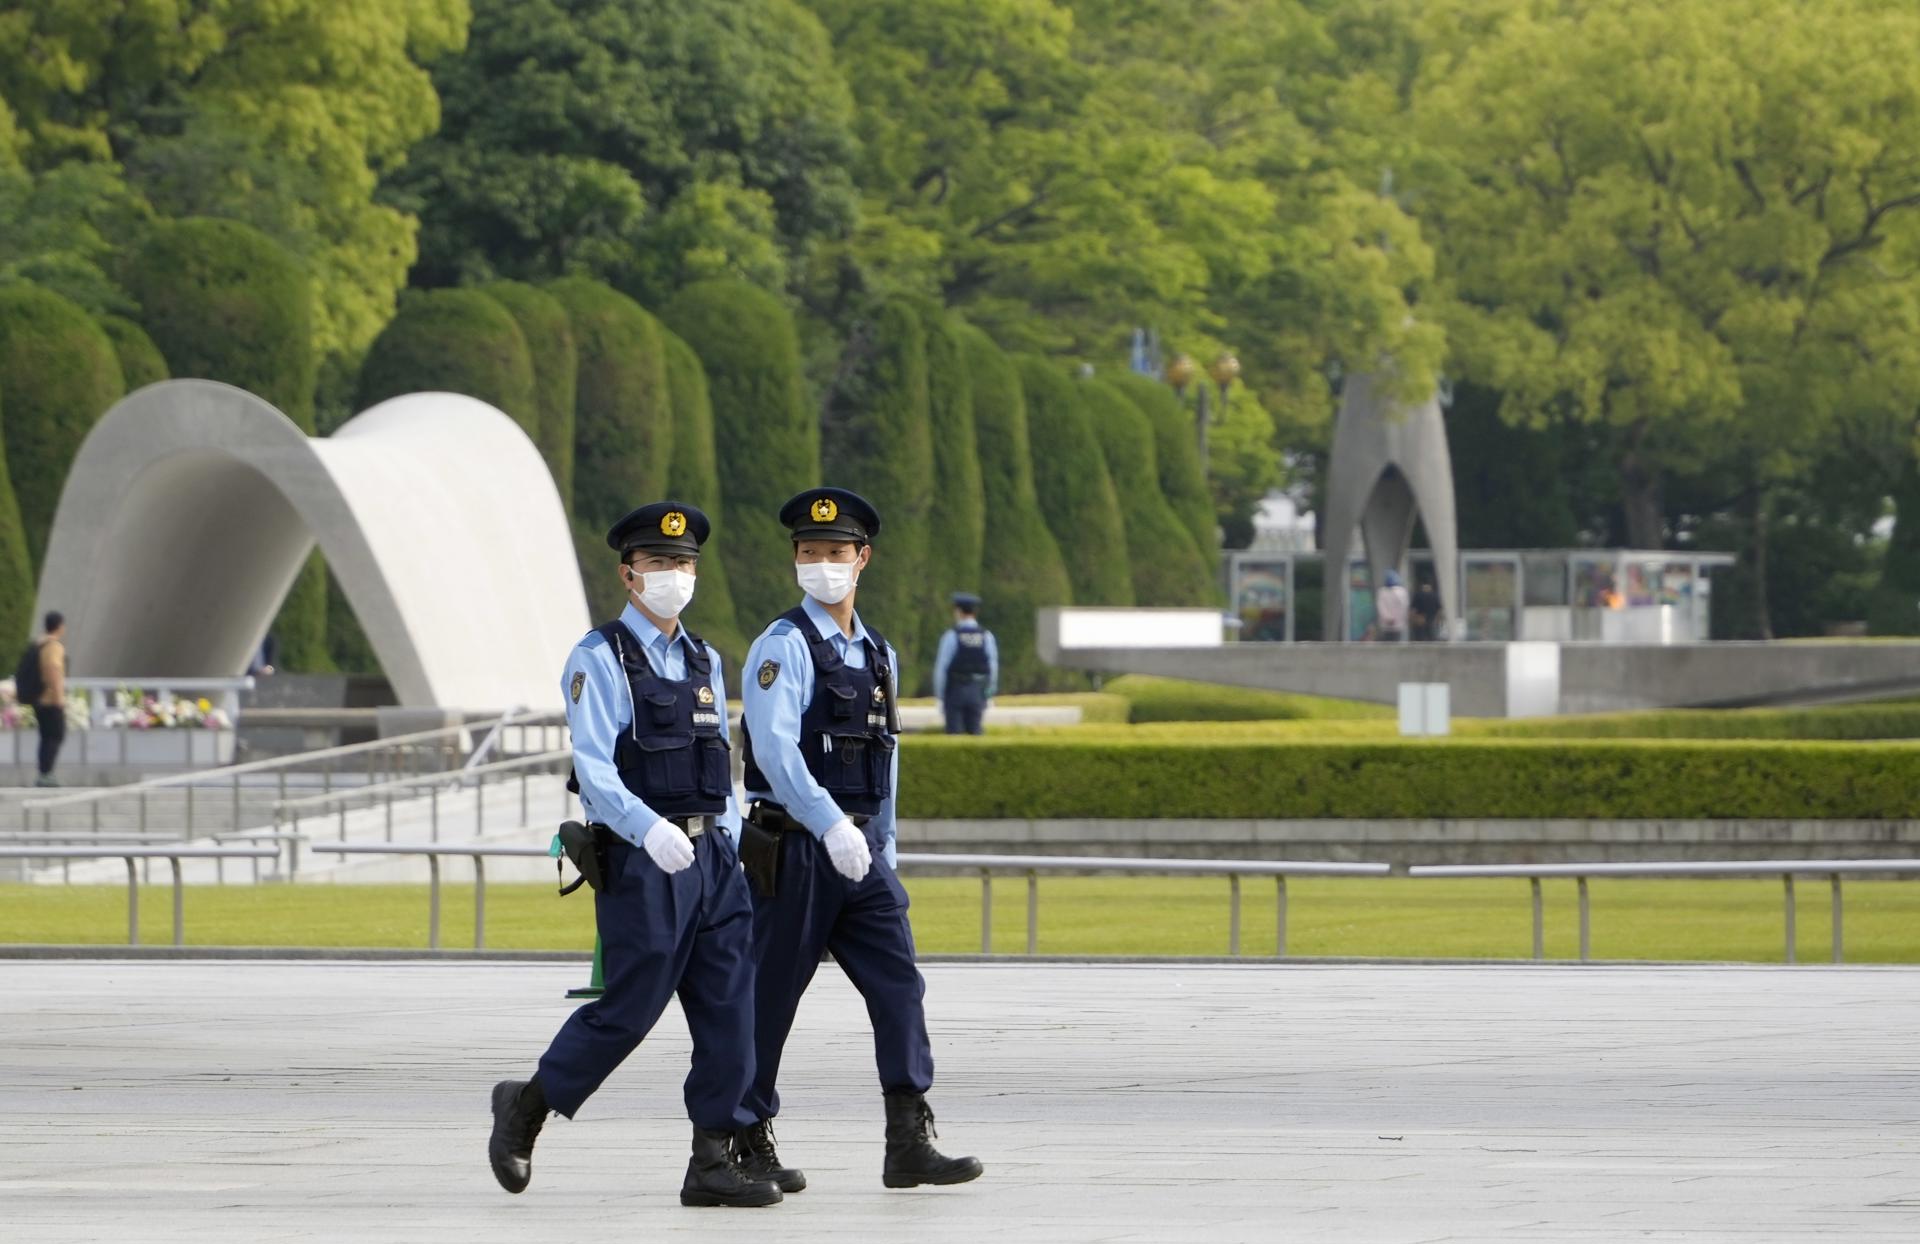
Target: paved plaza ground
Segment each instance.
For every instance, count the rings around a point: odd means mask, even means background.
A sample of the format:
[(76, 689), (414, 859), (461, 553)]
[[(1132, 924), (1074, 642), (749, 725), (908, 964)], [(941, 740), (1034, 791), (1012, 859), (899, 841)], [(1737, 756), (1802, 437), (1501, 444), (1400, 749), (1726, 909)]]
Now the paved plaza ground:
[(940, 1081), (933, 1096), (944, 1148), (984, 1159), (986, 1178), (964, 1188), (891, 1192), (880, 1187), (881, 1119), (864, 1010), (839, 973), (824, 968), (790, 1045), (779, 1140), (812, 1185), (780, 1206), (758, 1211), (685, 1210), (676, 1203), (688, 1137), (677, 1094), (689, 1047), (677, 1010), (573, 1123), (552, 1120), (537, 1149), (533, 1189), (517, 1199), (498, 1190), (484, 1163), (489, 1085), (526, 1072), (569, 1006), (560, 996), (583, 972), (567, 964), (0, 961), (0, 1239), (12, 1244), (64, 1241), (565, 1241), (586, 1244), (664, 1239), (874, 1242), (1687, 1240), (1920, 1240), (1920, 968), (944, 965), (927, 968)]

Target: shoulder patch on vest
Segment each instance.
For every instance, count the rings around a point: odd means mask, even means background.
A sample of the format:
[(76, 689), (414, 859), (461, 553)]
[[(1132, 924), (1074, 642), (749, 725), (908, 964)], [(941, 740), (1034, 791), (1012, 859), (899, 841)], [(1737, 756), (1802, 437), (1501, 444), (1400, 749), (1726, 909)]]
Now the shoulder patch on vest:
[(586, 678), (584, 671), (575, 671), (571, 682), (570, 693), (571, 701), (577, 705), (580, 701)]
[(763, 662), (758, 672), (757, 681), (763, 691), (770, 689), (777, 679), (781, 668), (779, 662), (770, 659)]

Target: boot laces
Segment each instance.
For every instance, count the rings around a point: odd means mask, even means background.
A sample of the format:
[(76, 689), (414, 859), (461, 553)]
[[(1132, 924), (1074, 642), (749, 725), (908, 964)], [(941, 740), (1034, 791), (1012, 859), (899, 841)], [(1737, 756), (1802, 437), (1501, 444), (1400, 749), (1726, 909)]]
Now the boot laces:
[(937, 1138), (938, 1134), (934, 1124), (934, 1114), (929, 1105), (923, 1101), (918, 1104), (916, 1127), (923, 1141), (929, 1138)]
[(543, 1127), (546, 1115), (546, 1110), (530, 1110), (516, 1100), (511, 1113), (510, 1126), (514, 1132), (517, 1144), (516, 1153), (530, 1153)]
[(779, 1163), (773, 1129), (770, 1121), (765, 1121), (745, 1131), (745, 1147), (746, 1151), (769, 1167), (777, 1167)]

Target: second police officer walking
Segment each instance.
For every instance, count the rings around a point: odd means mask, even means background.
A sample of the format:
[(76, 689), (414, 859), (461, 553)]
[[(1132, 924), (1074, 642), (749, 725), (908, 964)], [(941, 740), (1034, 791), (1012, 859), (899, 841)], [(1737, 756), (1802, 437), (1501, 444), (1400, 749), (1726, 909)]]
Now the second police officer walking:
[(941, 636), (933, 669), (933, 691), (942, 708), (946, 733), (982, 735), (984, 713), (997, 692), (998, 656), (996, 637), (977, 622), (981, 598), (971, 593), (957, 592), (952, 597), (954, 624)]
[(735, 843), (739, 822), (731, 783), (724, 680), (716, 654), (677, 622), (694, 591), (699, 550), (709, 534), (708, 518), (691, 505), (664, 501), (632, 511), (607, 533), (629, 601), (619, 618), (593, 630), (574, 648), (561, 675), (578, 788), (593, 834), (572, 823), (584, 876), (595, 883), (596, 926), (604, 949), (604, 995), (576, 1010), (557, 1033), (530, 1081), (503, 1081), (493, 1089), (494, 1127), (488, 1150), (495, 1177), (511, 1193), (529, 1186), (533, 1145), (550, 1110), (570, 1118), (647, 1035), (677, 993), (692, 1037), (692, 1065), (683, 1089), (693, 1128), (692, 1154), (679, 1199), (690, 1206), (762, 1206), (782, 1200), (778, 1186), (743, 1173), (734, 1153), (734, 1133), (758, 1120), (741, 1107), (753, 1075), (752, 908)]
[(737, 1158), (750, 1177), (771, 1179), (789, 1193), (807, 1186), (802, 1172), (781, 1166), (770, 1125), (781, 1107), (775, 1084), (797, 1007), (827, 950), (861, 994), (870, 1017), (885, 1115), (884, 1185), (892, 1188), (967, 1182), (983, 1173), (976, 1158), (948, 1158), (933, 1147), (933, 1114), (925, 1099), (934, 1071), (923, 1006), (924, 990), (907, 917), (908, 897), (894, 871), (897, 758), (896, 654), (855, 612), (855, 590), (882, 524), (870, 503), (845, 489), (815, 488), (790, 499), (778, 517), (790, 530), (802, 604), (778, 617), (752, 645), (743, 674), (745, 787), (750, 804), (741, 853), (754, 890), (756, 1071), (743, 1103), (751, 1122), (736, 1138)]

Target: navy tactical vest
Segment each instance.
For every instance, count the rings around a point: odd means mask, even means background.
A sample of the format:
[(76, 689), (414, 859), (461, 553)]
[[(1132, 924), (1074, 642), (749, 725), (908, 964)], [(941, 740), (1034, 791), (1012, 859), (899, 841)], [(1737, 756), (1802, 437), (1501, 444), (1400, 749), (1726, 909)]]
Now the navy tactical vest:
[(987, 646), (988, 632), (978, 627), (956, 627), (952, 629), (957, 643), (948, 666), (948, 678), (988, 678), (991, 672)]
[[(596, 629), (618, 656), (628, 682), (634, 718), (623, 724), (612, 759), (626, 788), (663, 818), (724, 813), (731, 788), (727, 741), (720, 735), (724, 705), (716, 703), (710, 683), (711, 660), (704, 642), (687, 632), (687, 679), (676, 682), (658, 676), (640, 643), (618, 619)], [(570, 779), (569, 788), (578, 791), (577, 782)]]
[[(800, 722), (799, 748), (810, 775), (847, 815), (872, 817), (891, 793), (891, 764), (896, 743), (888, 698), (891, 693), (892, 675), (885, 640), (869, 627), (865, 668), (847, 666), (829, 641), (821, 637), (803, 608), (794, 608), (780, 617), (794, 624), (809, 647), (814, 673), (813, 693)], [(746, 788), (752, 792), (773, 790), (754, 760), (753, 741), (743, 725)]]

